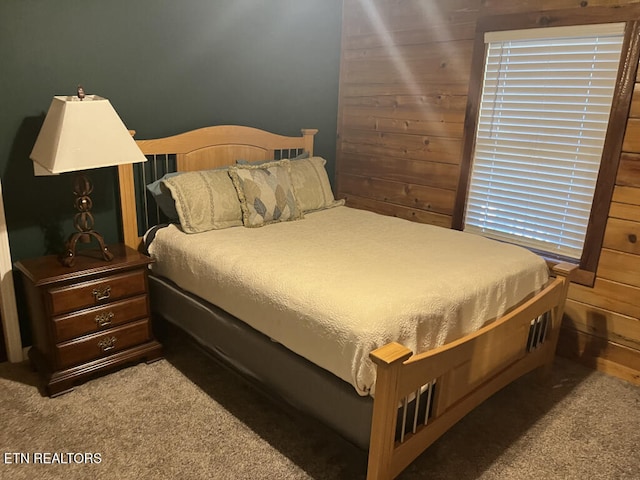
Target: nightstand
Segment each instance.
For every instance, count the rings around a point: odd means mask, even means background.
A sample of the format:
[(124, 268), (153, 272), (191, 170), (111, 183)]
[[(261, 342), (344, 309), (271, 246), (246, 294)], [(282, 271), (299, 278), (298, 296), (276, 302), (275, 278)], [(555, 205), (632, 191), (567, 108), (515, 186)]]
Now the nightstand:
[(148, 291), (148, 266), (153, 260), (124, 245), (108, 247), (115, 256), (111, 262), (98, 257), (78, 255), (74, 267), (63, 266), (56, 255), (19, 261), (14, 265), (23, 275), (24, 285), (31, 325), (32, 341), (29, 358), (44, 379), (47, 394), (54, 396), (70, 391), (76, 384), (120, 366), (145, 360), (149, 363), (162, 357), (161, 345), (154, 339), (151, 327)]

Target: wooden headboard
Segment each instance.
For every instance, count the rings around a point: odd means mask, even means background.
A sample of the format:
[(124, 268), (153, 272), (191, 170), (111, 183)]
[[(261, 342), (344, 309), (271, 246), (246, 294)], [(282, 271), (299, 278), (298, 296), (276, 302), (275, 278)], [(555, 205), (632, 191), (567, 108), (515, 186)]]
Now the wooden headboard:
[(283, 136), (247, 126), (220, 125), (203, 128), (168, 137), (135, 141), (147, 158), (147, 163), (132, 165), (120, 165), (118, 169), (124, 240), (125, 244), (136, 249), (140, 246), (142, 233), (151, 225), (147, 225), (150, 207), (144, 187), (170, 172), (206, 170), (235, 164), (236, 160), (241, 159), (252, 161), (291, 158), (303, 152), (313, 155), (313, 141), (318, 129), (301, 129), (302, 136), (293, 137)]

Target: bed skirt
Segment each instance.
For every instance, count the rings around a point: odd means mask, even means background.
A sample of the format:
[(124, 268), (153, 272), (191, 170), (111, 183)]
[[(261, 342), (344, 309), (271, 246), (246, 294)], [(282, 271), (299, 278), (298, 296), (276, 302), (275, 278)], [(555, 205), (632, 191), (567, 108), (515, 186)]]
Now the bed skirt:
[(298, 410), (315, 418), (360, 448), (367, 450), (369, 445), (373, 404), (372, 397), (358, 395), (351, 385), (289, 350), (216, 306), (182, 290), (168, 279), (150, 274), (149, 279), (151, 309), (154, 317), (160, 317), (183, 330), (215, 358), (241, 374), (260, 389)]

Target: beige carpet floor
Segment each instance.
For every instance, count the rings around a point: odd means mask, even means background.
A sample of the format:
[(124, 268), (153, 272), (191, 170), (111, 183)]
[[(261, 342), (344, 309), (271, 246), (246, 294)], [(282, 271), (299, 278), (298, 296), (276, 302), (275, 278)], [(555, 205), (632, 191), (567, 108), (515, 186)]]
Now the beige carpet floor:
[[(356, 480), (365, 478), (366, 454), (306, 417), (289, 412), (253, 390), (239, 378), (224, 369), (179, 336), (172, 336), (166, 344), (166, 358), (150, 365), (141, 364), (93, 380), (58, 398), (50, 399), (39, 394), (37, 377), (27, 364), (0, 364), (0, 479), (333, 479)], [(451, 429), (402, 474), (400, 479), (640, 479), (640, 388), (558, 358), (550, 383), (540, 385), (527, 376), (501, 391)], [(54, 463), (57, 458), (71, 463)]]

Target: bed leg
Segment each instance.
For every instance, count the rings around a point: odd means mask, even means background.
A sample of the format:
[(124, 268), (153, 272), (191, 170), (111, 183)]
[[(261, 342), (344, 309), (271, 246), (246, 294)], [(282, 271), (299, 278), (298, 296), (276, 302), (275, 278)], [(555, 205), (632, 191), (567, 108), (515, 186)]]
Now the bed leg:
[(399, 370), (402, 366), (402, 362), (411, 357), (412, 353), (409, 349), (397, 343), (391, 343), (371, 352), (370, 357), (377, 366), (376, 383), (368, 461), (367, 480), (389, 480), (393, 478), (392, 467), (392, 459), (395, 441), (395, 435), (397, 419), (398, 389)]

